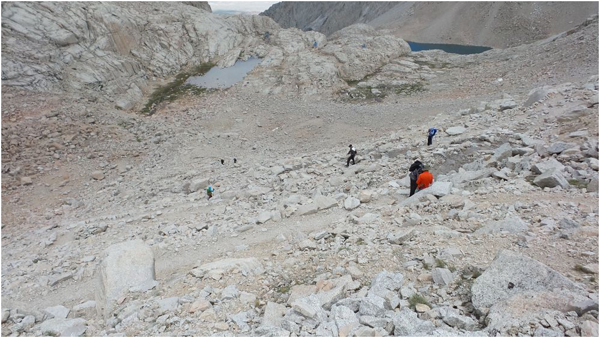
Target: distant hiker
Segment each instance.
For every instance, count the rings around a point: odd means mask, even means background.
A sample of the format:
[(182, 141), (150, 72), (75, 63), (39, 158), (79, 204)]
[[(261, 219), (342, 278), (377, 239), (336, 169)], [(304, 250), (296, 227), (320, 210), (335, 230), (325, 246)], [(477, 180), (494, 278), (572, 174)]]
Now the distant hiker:
[(264, 40), (267, 41), (269, 40), (270, 36), (269, 30), (268, 32), (267, 30), (264, 34)]
[(313, 48), (317, 48), (317, 43), (316, 40), (313, 44)]
[(429, 172), (429, 168), (430, 169), (428, 165), (423, 166), (423, 171), (419, 176), (417, 180), (417, 186), (418, 190), (422, 190), (429, 187), (432, 184), (433, 180), (433, 175)]
[(208, 186), (207, 190), (205, 191), (207, 191), (208, 199), (210, 200), (213, 196), (214, 188), (213, 190), (212, 186)]
[(364, 43), (360, 46), (364, 49), (366, 48), (366, 44)]
[(355, 156), (357, 153), (356, 149), (351, 145), (349, 145), (350, 150), (349, 151), (347, 154), (348, 155), (350, 155), (347, 160), (347, 168), (349, 165), (351, 159), (352, 161), (353, 166), (355, 163)]
[(432, 141), (434, 136), (437, 132), (437, 129), (436, 129), (432, 127), (428, 131), (428, 146), (432, 144)]
[(417, 160), (410, 166), (409, 170), (410, 172), (409, 176), (410, 180), (410, 192), (409, 197), (413, 195), (415, 192), (417, 188), (417, 181), (420, 174), (422, 173), (424, 165), (418, 160)]
[(222, 165), (224, 165), (224, 161), (222, 158), (220, 161)]
[(236, 162), (237, 164), (237, 159), (235, 158), (233, 158), (234, 165)]

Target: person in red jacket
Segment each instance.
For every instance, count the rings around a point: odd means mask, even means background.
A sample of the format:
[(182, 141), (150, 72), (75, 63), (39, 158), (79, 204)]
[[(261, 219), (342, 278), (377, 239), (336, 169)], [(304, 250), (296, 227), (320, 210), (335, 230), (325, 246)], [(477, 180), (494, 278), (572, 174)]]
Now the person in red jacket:
[(419, 176), (416, 183), (417, 183), (417, 189), (420, 190), (427, 188), (432, 184), (433, 180), (433, 175), (429, 172), (429, 168), (430, 169), (428, 165), (424, 165), (423, 171)]

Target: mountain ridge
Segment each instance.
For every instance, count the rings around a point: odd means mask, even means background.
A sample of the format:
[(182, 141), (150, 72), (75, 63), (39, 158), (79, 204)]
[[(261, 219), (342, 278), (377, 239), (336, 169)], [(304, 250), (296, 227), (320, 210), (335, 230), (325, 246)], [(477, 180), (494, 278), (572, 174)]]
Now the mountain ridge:
[(294, 27), (305, 30), (316, 30), (327, 35), (354, 23), (366, 23), (376, 28), (391, 29), (400, 37), (406, 40), (425, 43), (445, 43), (488, 46), (495, 48), (504, 48), (540, 40), (575, 27), (589, 17), (598, 13), (598, 2), (588, 2), (568, 3), (564, 2), (548, 3), (504, 2), (497, 3), (491, 2), (356, 2), (349, 3), (338, 2), (280, 2), (261, 14), (272, 18), (284, 28)]

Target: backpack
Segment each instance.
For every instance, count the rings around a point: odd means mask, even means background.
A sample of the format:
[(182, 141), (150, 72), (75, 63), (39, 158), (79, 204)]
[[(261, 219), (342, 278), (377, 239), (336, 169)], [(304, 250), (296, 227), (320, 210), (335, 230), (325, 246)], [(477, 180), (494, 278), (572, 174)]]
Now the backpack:
[(429, 131), (429, 136), (434, 136), (436, 134), (437, 130), (438, 129), (432, 128), (430, 128)]

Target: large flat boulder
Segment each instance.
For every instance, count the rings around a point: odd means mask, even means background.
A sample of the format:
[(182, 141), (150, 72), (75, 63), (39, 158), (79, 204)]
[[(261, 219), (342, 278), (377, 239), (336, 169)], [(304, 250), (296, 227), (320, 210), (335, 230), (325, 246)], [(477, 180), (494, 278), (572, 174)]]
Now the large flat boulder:
[(531, 171), (539, 175), (551, 170), (556, 170), (561, 171), (565, 168), (563, 164), (558, 161), (554, 158), (549, 158), (548, 160), (541, 162), (535, 164), (531, 166)]
[(466, 128), (461, 126), (457, 126), (455, 127), (451, 127), (445, 130), (445, 131), (448, 135), (453, 136), (463, 134), (466, 130)]
[(84, 319), (80, 318), (71, 319), (57, 318), (47, 320), (39, 325), (39, 330), (46, 335), (50, 333), (56, 336), (69, 337), (79, 337), (83, 335), (87, 329), (86, 322)]
[(488, 177), (497, 170), (491, 168), (486, 168), (478, 170), (472, 170), (462, 171), (458, 173), (451, 176), (450, 181), (455, 185)]
[(508, 215), (504, 220), (491, 222), (474, 232), (477, 234), (502, 233), (500, 232), (517, 233), (526, 231), (530, 230), (527, 225), (520, 217), (516, 216), (512, 216)]
[(296, 213), (300, 216), (309, 215), (317, 213), (319, 209), (319, 206), (315, 203), (310, 203), (308, 204), (300, 205), (297, 210)]
[(541, 263), (529, 257), (507, 250), (500, 250), (494, 260), (481, 276), (476, 279), (471, 289), (473, 306), (478, 309), (489, 308), (499, 302), (521, 293), (531, 291), (551, 291), (555, 289), (569, 290), (581, 294), (586, 294), (585, 290), (556, 271)]
[(101, 262), (96, 272), (97, 277), (96, 302), (96, 307), (99, 314), (107, 318), (112, 310), (113, 305), (113, 301), (120, 297), (131, 288), (137, 288), (141, 286), (155, 282), (155, 261), (154, 254), (151, 248), (141, 240), (134, 240), (113, 245), (107, 248), (102, 254)]
[(420, 199), (426, 195), (433, 195), (437, 197), (442, 197), (447, 195), (451, 193), (452, 188), (453, 184), (452, 182), (445, 182), (437, 181), (439, 182), (434, 182), (431, 186), (425, 189), (421, 190), (417, 192), (412, 196), (402, 201), (399, 205), (402, 206), (406, 206), (411, 205), (418, 202)]
[(193, 180), (192, 180), (187, 187), (187, 189), (186, 190), (184, 186), (184, 190), (188, 193), (192, 193), (197, 191), (202, 190), (207, 188), (209, 183), (209, 178), (197, 178)]
[(541, 188), (553, 188), (559, 186), (565, 189), (570, 187), (569, 183), (559, 171), (555, 169), (551, 169), (536, 177), (534, 179), (533, 183)]
[(314, 198), (314, 202), (317, 206), (319, 210), (329, 209), (330, 208), (339, 205), (336, 203), (338, 203), (336, 199), (332, 197), (321, 195), (319, 195)]

